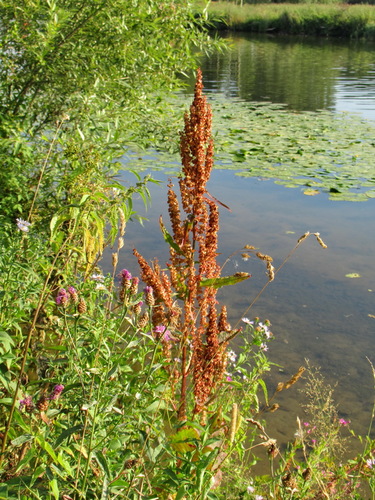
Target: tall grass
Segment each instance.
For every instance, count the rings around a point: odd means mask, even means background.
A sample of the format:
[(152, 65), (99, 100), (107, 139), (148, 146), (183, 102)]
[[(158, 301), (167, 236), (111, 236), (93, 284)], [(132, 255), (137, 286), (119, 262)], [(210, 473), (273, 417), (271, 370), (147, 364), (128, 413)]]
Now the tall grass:
[(353, 5), (334, 3), (325, 4), (317, 3), (270, 3), (246, 4), (242, 6), (227, 2), (211, 2), (209, 9), (209, 17), (215, 28), (260, 33), (276, 33), (310, 35), (375, 39), (375, 12), (373, 7), (369, 5)]

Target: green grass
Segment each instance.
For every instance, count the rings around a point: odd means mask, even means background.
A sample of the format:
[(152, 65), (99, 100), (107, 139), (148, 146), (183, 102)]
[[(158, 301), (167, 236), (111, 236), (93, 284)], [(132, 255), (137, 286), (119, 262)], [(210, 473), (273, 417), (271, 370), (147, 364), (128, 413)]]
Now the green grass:
[(244, 31), (260, 33), (266, 32), (275, 33), (313, 35), (339, 37), (375, 39), (375, 11), (372, 5), (327, 4), (307, 3), (294, 4), (296, 3), (274, 4), (269, 3), (237, 5), (229, 2), (212, 2), (209, 8), (209, 19), (217, 29), (227, 29), (235, 31)]

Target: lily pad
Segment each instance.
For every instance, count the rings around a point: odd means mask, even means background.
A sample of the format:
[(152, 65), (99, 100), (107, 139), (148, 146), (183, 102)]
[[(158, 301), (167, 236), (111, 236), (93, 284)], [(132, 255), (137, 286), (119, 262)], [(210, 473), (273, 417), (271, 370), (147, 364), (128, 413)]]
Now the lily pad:
[[(269, 179), (288, 187), (305, 187), (304, 194), (311, 196), (323, 191), (331, 200), (350, 201), (364, 201), (375, 197), (375, 164), (374, 160), (375, 144), (375, 124), (355, 115), (325, 111), (296, 113), (286, 109), (282, 104), (246, 102), (236, 98), (227, 98), (220, 94), (214, 94), (209, 96), (213, 112), (213, 133), (215, 144), (215, 168), (236, 170), (236, 175)], [(171, 153), (171, 143), (167, 142), (168, 152), (157, 150), (147, 152), (141, 161), (139, 152), (127, 153), (126, 168), (159, 168), (180, 170), (180, 162), (177, 141), (174, 147), (175, 152)], [(174, 110), (182, 116), (188, 100), (186, 96), (178, 96), (175, 101)]]
[(320, 193), (320, 191), (316, 189), (307, 189), (302, 193), (308, 196), (314, 196)]
[(346, 274), (345, 277), (350, 278), (360, 278), (361, 276), (360, 274), (356, 273), (348, 273), (350, 274)]

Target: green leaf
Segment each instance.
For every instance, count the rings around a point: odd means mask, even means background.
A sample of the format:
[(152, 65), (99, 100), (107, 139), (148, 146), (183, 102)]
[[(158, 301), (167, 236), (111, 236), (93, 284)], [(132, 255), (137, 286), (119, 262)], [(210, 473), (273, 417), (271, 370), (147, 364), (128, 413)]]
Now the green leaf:
[(36, 440), (41, 447), (43, 449), (47, 452), (54, 461), (54, 462), (58, 462), (58, 460), (57, 456), (55, 452), (51, 446), (47, 441), (45, 441), (43, 437), (39, 436), (35, 438), (37, 439)]
[(239, 272), (231, 276), (214, 278), (210, 279), (202, 279), (199, 286), (204, 287), (211, 286), (215, 288), (220, 288), (224, 286), (233, 285), (245, 280), (251, 277), (249, 273)]
[(169, 436), (169, 441), (170, 439), (171, 446), (174, 450), (179, 452), (184, 453), (194, 450), (196, 447), (195, 441), (199, 438), (199, 433), (197, 429), (190, 427), (182, 429), (175, 434)]
[(14, 446), (18, 446), (24, 443), (32, 441), (34, 438), (34, 436), (30, 434), (24, 434), (12, 440), (11, 443)]
[(54, 445), (57, 449), (61, 443), (66, 439), (72, 435), (81, 431), (83, 427), (83, 424), (79, 424), (63, 431), (57, 438)]
[(175, 242), (172, 237), (168, 232), (165, 227), (161, 217), (160, 215), (159, 221), (159, 225), (165, 241), (175, 250), (177, 254), (182, 255), (183, 255), (183, 253), (180, 247)]
[(265, 400), (266, 404), (267, 406), (268, 404), (268, 392), (266, 384), (264, 380), (263, 379), (259, 379), (258, 382), (261, 387), (262, 387)]
[(49, 486), (52, 494), (55, 499), (55, 500), (59, 500), (59, 491), (58, 484), (56, 479), (51, 479), (53, 480), (49, 481)]
[(107, 477), (108, 478), (111, 476), (109, 466), (105, 456), (104, 455), (101, 451), (97, 451), (93, 453), (94, 458), (95, 457), (103, 472)]

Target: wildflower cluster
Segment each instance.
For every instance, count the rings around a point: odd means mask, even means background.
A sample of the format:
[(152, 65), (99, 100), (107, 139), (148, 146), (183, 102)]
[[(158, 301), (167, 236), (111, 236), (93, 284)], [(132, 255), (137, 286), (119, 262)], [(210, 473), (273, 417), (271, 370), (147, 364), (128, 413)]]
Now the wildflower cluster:
[(35, 411), (47, 411), (50, 401), (54, 401), (58, 400), (60, 396), (64, 389), (64, 385), (60, 384), (56, 384), (48, 396), (44, 393), (40, 396), (38, 400), (34, 403), (32, 396), (26, 396), (21, 400), (19, 402), (19, 409), (31, 414)]
[(57, 295), (55, 300), (56, 304), (63, 307), (63, 308), (67, 308), (71, 303), (77, 306), (77, 311), (81, 314), (85, 313), (87, 309), (86, 301), (83, 297), (79, 297), (77, 290), (73, 286), (69, 286), (67, 289), (63, 288), (60, 288)]

